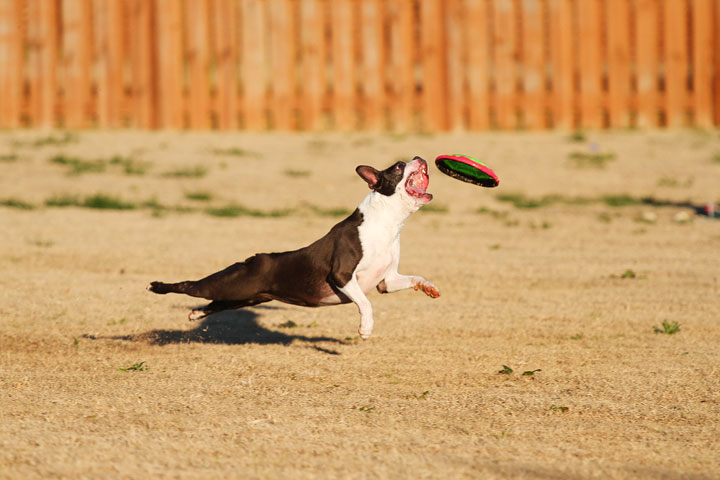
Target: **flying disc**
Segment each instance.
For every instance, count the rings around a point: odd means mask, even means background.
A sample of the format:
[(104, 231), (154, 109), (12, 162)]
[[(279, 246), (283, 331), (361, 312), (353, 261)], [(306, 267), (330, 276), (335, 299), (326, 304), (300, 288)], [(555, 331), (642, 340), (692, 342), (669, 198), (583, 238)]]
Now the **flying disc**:
[(464, 155), (442, 155), (437, 157), (435, 161), (436, 165), (441, 172), (447, 175), (465, 182), (472, 183), (484, 187), (490, 188), (495, 187), (499, 184), (499, 180), (496, 174), (484, 163), (474, 158)]

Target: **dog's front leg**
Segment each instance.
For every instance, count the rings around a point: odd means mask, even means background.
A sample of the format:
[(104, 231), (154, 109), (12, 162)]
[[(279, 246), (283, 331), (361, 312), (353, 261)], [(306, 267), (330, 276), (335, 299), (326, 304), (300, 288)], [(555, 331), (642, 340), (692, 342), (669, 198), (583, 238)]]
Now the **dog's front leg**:
[(392, 293), (401, 290), (411, 288), (418, 290), (422, 290), (424, 293), (432, 298), (436, 298), (440, 296), (440, 291), (433, 283), (420, 276), (410, 275), (402, 275), (395, 271), (390, 271), (378, 285), (377, 288), (380, 293)]
[(350, 281), (346, 283), (344, 287), (338, 287), (339, 291), (356, 304), (361, 315), (361, 319), (360, 326), (358, 331), (360, 336), (365, 340), (371, 336), (374, 323), (372, 308), (371, 304), (359, 285), (356, 275), (353, 275)]

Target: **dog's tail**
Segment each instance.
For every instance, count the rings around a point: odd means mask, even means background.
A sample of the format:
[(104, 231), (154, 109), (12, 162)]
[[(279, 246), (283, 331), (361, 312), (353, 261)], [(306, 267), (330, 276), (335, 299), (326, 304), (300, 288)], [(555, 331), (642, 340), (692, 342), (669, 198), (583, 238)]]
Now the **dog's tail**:
[(174, 283), (170, 284), (156, 281), (152, 281), (147, 287), (147, 290), (157, 294), (178, 293), (186, 293), (187, 286), (188, 282), (184, 282)]

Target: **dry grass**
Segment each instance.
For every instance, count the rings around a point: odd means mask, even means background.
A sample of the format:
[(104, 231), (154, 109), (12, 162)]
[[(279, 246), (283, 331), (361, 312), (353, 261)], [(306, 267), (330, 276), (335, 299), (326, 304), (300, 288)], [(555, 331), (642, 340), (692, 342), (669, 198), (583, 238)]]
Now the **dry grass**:
[[(580, 146), (562, 134), (495, 134), (397, 138), (331, 135), (243, 135), (100, 132), (72, 134), (73, 142), (45, 145), (39, 132), (0, 133), (0, 153), (23, 158), (3, 165), (0, 197), (40, 207), (30, 210), (1, 206), (0, 266), (0, 478), (654, 478), (717, 478), (720, 473), (717, 440), (720, 436), (720, 285), (720, 222), (693, 216), (690, 222), (673, 221), (683, 204), (718, 200), (720, 167), (706, 160), (720, 148), (717, 133), (679, 132), (585, 134), (586, 140), (618, 155), (603, 169), (578, 169), (565, 161)], [(187, 309), (197, 303), (189, 297), (151, 295), (143, 289), (150, 280), (195, 279), (258, 251), (277, 251), (301, 246), (323, 235), (335, 220), (298, 204), (351, 210), (368, 191), (352, 170), (358, 164), (390, 165), (399, 156), (427, 157), (461, 151), (481, 158), (496, 170), (502, 183), (495, 191), (460, 183), (431, 170), (431, 191), (442, 208), (432, 214), (413, 216), (404, 229), (401, 271), (422, 274), (442, 288), (437, 301), (413, 291), (371, 296), (376, 314), (376, 333), (367, 343), (357, 340), (358, 313), (353, 305), (308, 309), (278, 304), (218, 314), (197, 325), (186, 322)], [(116, 169), (70, 177), (47, 160), (57, 154), (82, 158), (131, 157), (149, 167), (149, 174), (131, 177)], [(150, 199), (170, 207), (160, 216), (145, 208), (128, 211), (42, 206), (49, 197), (67, 195), (83, 198), (100, 193), (141, 206)], [(504, 191), (534, 198), (654, 197), (667, 203), (617, 207), (601, 202), (558, 202), (523, 210), (495, 198)], [(259, 211), (290, 210), (288, 216), (218, 218), (203, 210), (235, 204)], [(163, 173), (201, 165), (208, 171), (203, 177), (164, 178)], [(663, 321), (680, 323), (681, 330), (671, 336), (653, 332)], [(263, 153), (235, 158), (215, 153), (234, 149)], [(186, 192), (212, 192), (199, 208)], [(667, 177), (695, 179), (681, 187), (657, 181)], [(304, 177), (285, 174), (290, 168), (309, 172)], [(653, 223), (637, 222), (649, 212), (655, 214)]]

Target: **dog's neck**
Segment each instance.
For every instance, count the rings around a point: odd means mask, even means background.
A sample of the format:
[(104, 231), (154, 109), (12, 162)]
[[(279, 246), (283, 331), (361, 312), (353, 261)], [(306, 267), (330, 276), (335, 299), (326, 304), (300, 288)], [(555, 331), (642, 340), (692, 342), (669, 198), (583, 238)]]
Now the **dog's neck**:
[(381, 224), (392, 230), (396, 229), (398, 233), (410, 215), (416, 211), (419, 207), (409, 201), (405, 201), (398, 193), (388, 196), (373, 191), (366, 196), (357, 208), (363, 213), (365, 221)]

